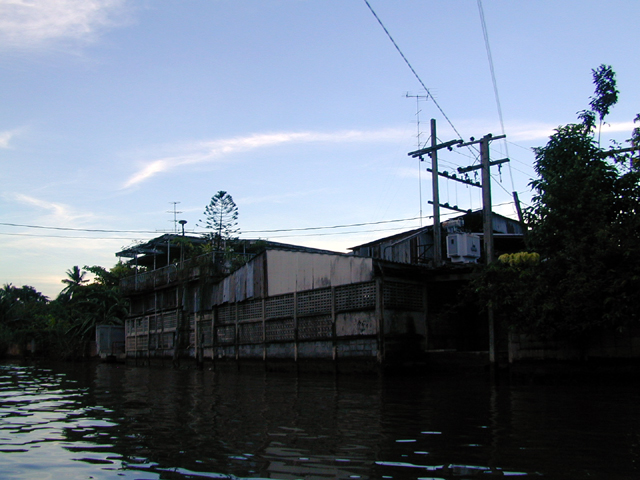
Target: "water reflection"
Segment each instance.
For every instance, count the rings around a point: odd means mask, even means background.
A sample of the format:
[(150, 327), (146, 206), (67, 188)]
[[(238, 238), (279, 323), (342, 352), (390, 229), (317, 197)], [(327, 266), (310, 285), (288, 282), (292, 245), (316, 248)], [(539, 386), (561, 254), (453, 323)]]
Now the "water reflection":
[(64, 364), (48, 368), (9, 364), (0, 366), (0, 467), (3, 479), (113, 478), (146, 479), (237, 478), (392, 478), (399, 479), (543, 476), (550, 478), (637, 478), (640, 417), (638, 388), (627, 386), (601, 388), (597, 385), (565, 386), (491, 386), (482, 379), (391, 378), (299, 375), (256, 372), (217, 372), (117, 365)]

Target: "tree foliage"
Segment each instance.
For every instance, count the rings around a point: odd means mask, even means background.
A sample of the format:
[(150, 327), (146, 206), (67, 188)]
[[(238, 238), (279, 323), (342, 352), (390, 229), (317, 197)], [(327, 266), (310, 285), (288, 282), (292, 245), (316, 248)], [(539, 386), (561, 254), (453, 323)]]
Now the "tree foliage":
[(72, 298), (74, 292), (80, 287), (87, 283), (89, 281), (85, 277), (87, 272), (82, 270), (78, 266), (74, 266), (72, 269), (66, 270), (67, 278), (60, 281), (66, 285), (60, 294), (67, 295)]
[[(592, 109), (578, 113), (582, 122), (559, 127), (545, 146), (535, 149), (535, 170), (538, 176), (530, 185), (534, 192), (532, 205), (525, 213), (529, 231), (527, 239), (528, 249), (540, 255), (540, 262), (517, 265), (512, 262), (497, 262), (485, 269), (475, 286), (480, 297), (489, 300), (512, 327), (544, 336), (579, 340), (598, 330), (622, 328), (639, 322), (637, 307), (640, 302), (640, 172), (634, 160), (638, 154), (603, 150), (593, 137), (593, 120), (597, 114), (601, 122), (617, 100), (615, 74), (611, 68), (604, 65), (593, 71), (596, 90), (590, 104)], [(640, 131), (634, 131), (629, 142), (632, 146), (639, 139)]]
[[(65, 286), (55, 300), (51, 301), (31, 286), (16, 287), (10, 284), (4, 285), (0, 290), (0, 357), (10, 343), (21, 345), (33, 339), (38, 343), (38, 351), (54, 357), (66, 358), (76, 356), (83, 351), (86, 344), (94, 338), (96, 325), (105, 324), (122, 324), (127, 312), (127, 304), (119, 289), (119, 279), (130, 273), (130, 267), (119, 264), (109, 270), (99, 266), (79, 268), (75, 266), (66, 272), (67, 277), (61, 281)], [(87, 272), (95, 275), (93, 280), (87, 279)]]
[(593, 111), (597, 113), (601, 123), (608, 114), (611, 107), (618, 103), (618, 97), (619, 91), (617, 90), (615, 74), (611, 66), (602, 64), (596, 69), (592, 70), (593, 79), (595, 86), (595, 90), (594, 94), (591, 98), (590, 105)]
[(596, 120), (596, 114), (599, 121), (598, 138), (598, 146), (600, 143), (600, 132), (604, 118), (609, 114), (611, 108), (617, 103), (619, 92), (617, 89), (616, 75), (611, 66), (602, 64), (596, 69), (592, 69), (593, 82), (595, 86), (595, 90), (594, 94), (590, 99), (590, 110), (584, 110), (578, 113), (578, 117), (589, 132), (595, 128)]
[(205, 219), (200, 221), (209, 232), (207, 236), (216, 251), (221, 251), (226, 242), (234, 239), (239, 235), (238, 220), (238, 209), (231, 195), (224, 191), (218, 191), (211, 199), (210, 203), (206, 207), (204, 213)]
[(47, 297), (30, 286), (15, 287), (11, 284), (5, 284), (0, 290), (0, 324), (4, 325), (12, 329), (39, 328), (46, 322), (46, 318), (47, 312), (46, 308), (49, 302)]

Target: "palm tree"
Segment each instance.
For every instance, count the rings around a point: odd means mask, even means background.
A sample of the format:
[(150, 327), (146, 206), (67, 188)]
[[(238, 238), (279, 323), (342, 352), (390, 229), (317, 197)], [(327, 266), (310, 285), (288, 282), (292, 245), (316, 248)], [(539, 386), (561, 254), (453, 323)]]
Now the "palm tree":
[(69, 299), (72, 298), (74, 293), (89, 280), (85, 279), (86, 271), (82, 270), (77, 266), (75, 266), (71, 269), (67, 270), (66, 274), (68, 278), (61, 280), (66, 286), (60, 293), (60, 295), (69, 297)]

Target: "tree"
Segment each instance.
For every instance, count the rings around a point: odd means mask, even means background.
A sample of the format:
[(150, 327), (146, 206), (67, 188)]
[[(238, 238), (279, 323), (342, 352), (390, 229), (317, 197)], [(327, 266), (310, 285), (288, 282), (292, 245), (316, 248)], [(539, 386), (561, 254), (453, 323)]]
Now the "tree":
[(75, 266), (71, 269), (67, 270), (67, 278), (60, 281), (67, 286), (60, 292), (60, 295), (69, 296), (67, 297), (71, 298), (77, 289), (87, 283), (88, 281), (85, 277), (86, 273), (84, 270), (80, 270), (79, 266)]
[(211, 199), (204, 212), (205, 220), (199, 220), (211, 232), (206, 235), (214, 247), (215, 251), (221, 252), (226, 242), (237, 237), (239, 230), (237, 226), (238, 214), (238, 209), (231, 195), (224, 191), (218, 191)]
[(11, 344), (19, 344), (23, 345), (29, 340), (41, 336), (51, 324), (51, 310), (48, 298), (31, 286), (16, 287), (11, 284), (5, 284), (0, 290), (0, 358)]
[(45, 317), (47, 312), (48, 298), (33, 287), (29, 286), (16, 287), (11, 284), (5, 284), (0, 290), (0, 323), (9, 326), (14, 330), (21, 329), (37, 328), (41, 326)]
[[(485, 270), (476, 284), (476, 288), (486, 301), (490, 302), (520, 331), (533, 332), (542, 336), (579, 340), (587, 338), (595, 331), (622, 328), (639, 322), (637, 307), (640, 301), (640, 173), (634, 161), (637, 155), (602, 149), (592, 136), (596, 113), (601, 123), (617, 100), (615, 74), (610, 67), (603, 65), (592, 72), (596, 88), (590, 104), (592, 109), (583, 111), (577, 115), (583, 122), (559, 127), (545, 146), (535, 149), (535, 168), (538, 178), (530, 182), (534, 192), (532, 206), (524, 212), (529, 230), (526, 247), (540, 255), (540, 262), (523, 265), (498, 262)], [(639, 132), (634, 131), (629, 142), (633, 147)]]
[(612, 106), (617, 103), (619, 91), (617, 90), (616, 75), (611, 66), (602, 64), (596, 69), (592, 69), (592, 75), (595, 86), (595, 91), (590, 102), (591, 110), (584, 110), (579, 112), (578, 116), (582, 121), (584, 126), (590, 131), (595, 127), (595, 119), (597, 114), (599, 119), (598, 140), (598, 147), (600, 144), (600, 134), (603, 121), (608, 114)]
[(109, 270), (99, 265), (95, 265), (91, 267), (85, 264), (84, 269), (88, 272), (92, 273), (96, 276), (94, 277), (93, 282), (106, 287), (117, 287), (120, 283), (120, 278), (117, 274), (113, 273), (117, 266)]
[[(61, 281), (68, 286), (61, 293), (56, 302), (57, 312), (59, 323), (66, 326), (65, 334), (80, 344), (93, 336), (96, 325), (109, 324), (121, 324), (127, 313), (127, 304), (119, 289), (119, 279), (128, 270), (119, 264), (110, 270), (100, 266), (86, 266), (81, 271), (77, 265), (67, 271), (68, 278)], [(96, 276), (91, 282), (84, 277), (89, 272)]]

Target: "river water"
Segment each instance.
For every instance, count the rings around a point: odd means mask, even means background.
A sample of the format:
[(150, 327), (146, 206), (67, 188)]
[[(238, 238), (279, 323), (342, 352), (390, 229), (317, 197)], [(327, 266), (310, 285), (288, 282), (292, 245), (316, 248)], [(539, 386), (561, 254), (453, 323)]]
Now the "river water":
[(640, 479), (640, 388), (627, 385), (572, 384), (536, 385), (492, 385), (486, 379), (410, 377), (342, 376), (310, 374), (181, 370), (111, 364), (38, 364), (0, 363), (0, 479), (139, 479), (268, 478), (455, 479), (518, 476), (544, 477), (555, 479)]

